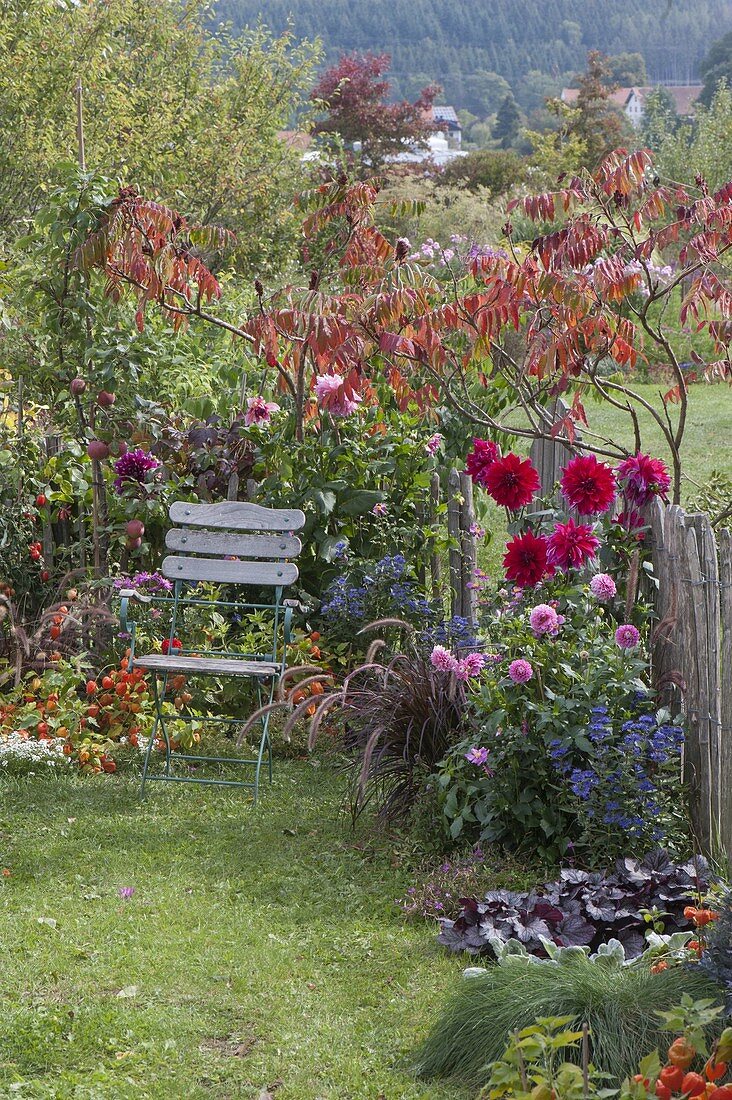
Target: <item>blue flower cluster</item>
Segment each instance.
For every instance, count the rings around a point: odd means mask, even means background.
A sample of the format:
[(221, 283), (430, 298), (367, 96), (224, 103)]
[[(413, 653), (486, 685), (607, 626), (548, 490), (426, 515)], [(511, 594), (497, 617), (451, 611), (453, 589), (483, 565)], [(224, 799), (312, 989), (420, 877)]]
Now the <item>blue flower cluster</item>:
[(347, 576), (338, 576), (328, 587), (325, 594), (325, 599), (320, 609), (322, 617), (337, 618), (363, 619), (365, 615), (365, 599), (368, 590), (366, 585), (356, 586), (350, 584)]
[(467, 618), (460, 616), (454, 616), (449, 619), (438, 623), (428, 631), (423, 633), (423, 641), (430, 646), (442, 645), (454, 652), (459, 652), (463, 650), (473, 650), (478, 647), (479, 641)]
[(576, 746), (560, 738), (550, 741), (548, 755), (555, 769), (567, 782), (574, 795), (584, 803), (587, 818), (620, 828), (630, 836), (658, 841), (663, 834), (656, 821), (662, 809), (659, 803), (659, 769), (680, 753), (684, 740), (683, 729), (668, 722), (659, 724), (655, 715), (644, 713), (624, 722), (615, 733), (613, 720), (605, 706), (594, 707), (585, 734), (593, 749), (589, 768), (586, 756), (581, 767), (575, 765)]
[[(433, 619), (434, 611), (412, 580), (407, 579), (408, 566), (404, 555), (398, 554), (391, 556), (386, 556), (359, 572), (354, 571), (340, 575), (328, 586), (320, 612), (323, 617), (332, 622), (340, 620), (346, 623), (353, 621), (378, 618), (387, 615), (415, 617), (422, 621)], [(337, 543), (336, 552), (342, 547), (342, 553), (335, 556), (344, 560), (346, 553), (345, 544)]]

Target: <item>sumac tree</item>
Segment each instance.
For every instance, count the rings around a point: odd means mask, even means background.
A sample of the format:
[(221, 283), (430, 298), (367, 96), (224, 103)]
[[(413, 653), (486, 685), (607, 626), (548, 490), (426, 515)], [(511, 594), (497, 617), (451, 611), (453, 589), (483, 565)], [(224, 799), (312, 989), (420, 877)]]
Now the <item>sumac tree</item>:
[[(682, 446), (690, 396), (669, 318), (704, 336), (714, 353), (705, 359), (692, 350), (700, 374), (710, 381), (732, 379), (729, 346), (732, 339), (732, 294), (722, 263), (732, 244), (732, 183), (711, 194), (700, 177), (695, 192), (657, 180), (649, 151), (616, 150), (605, 158), (596, 170), (565, 180), (558, 190), (515, 200), (509, 205), (538, 226), (535, 238), (527, 244), (506, 224), (506, 250), (472, 249), (463, 266), (441, 280), (411, 256), (408, 241), (389, 242), (376, 224), (380, 201), (377, 183), (335, 181), (301, 197), (306, 240), (328, 233), (321, 266), (311, 272), (307, 286), (285, 286), (269, 294), (257, 283), (258, 310), (234, 324), (211, 311), (220, 288), (197, 252), (198, 231), (189, 231), (184, 219), (129, 192), (122, 194), (78, 254), (80, 265), (103, 268), (113, 295), (131, 285), (142, 307), (152, 300), (180, 319), (199, 319), (225, 328), (246, 341), (293, 403), (300, 438), (308, 418), (319, 414), (312, 395), (319, 374), (339, 374), (348, 396), (375, 403), (388, 391), (399, 406), (430, 410), (443, 403), (481, 432), (574, 440), (578, 423), (583, 425), (583, 447), (612, 459), (626, 456), (629, 448), (595, 430), (586, 411), (590, 396), (605, 401), (629, 417), (633, 431), (632, 452), (643, 449), (642, 416), (649, 417), (664, 438), (673, 472), (675, 501), (681, 492)], [(664, 360), (672, 382), (655, 403), (633, 384), (633, 372), (651, 345)], [(551, 411), (559, 394), (569, 400), (569, 411), (556, 417)]]

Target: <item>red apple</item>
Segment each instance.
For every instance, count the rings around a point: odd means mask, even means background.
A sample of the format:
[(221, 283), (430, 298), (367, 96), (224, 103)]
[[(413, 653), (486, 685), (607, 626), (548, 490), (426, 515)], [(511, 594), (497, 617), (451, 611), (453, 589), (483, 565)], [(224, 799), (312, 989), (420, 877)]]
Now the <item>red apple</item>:
[(145, 528), (143, 522), (134, 518), (126, 524), (126, 532), (130, 539), (140, 539), (145, 532)]
[(114, 393), (102, 390), (97, 394), (97, 401), (98, 405), (104, 408), (112, 407), (116, 399)]
[(96, 439), (90, 442), (87, 447), (87, 454), (92, 460), (101, 461), (105, 459), (109, 456), (109, 448), (107, 444), (100, 440)]
[(36, 504), (38, 508), (43, 508), (47, 505), (48, 501), (44, 493), (40, 493), (36, 498)]
[(70, 384), (70, 390), (73, 396), (79, 396), (84, 393), (87, 387), (86, 381), (80, 377), (75, 377)]
[(136, 549), (140, 547), (142, 543), (142, 539), (138, 537), (139, 538), (127, 538), (127, 547), (132, 550)]

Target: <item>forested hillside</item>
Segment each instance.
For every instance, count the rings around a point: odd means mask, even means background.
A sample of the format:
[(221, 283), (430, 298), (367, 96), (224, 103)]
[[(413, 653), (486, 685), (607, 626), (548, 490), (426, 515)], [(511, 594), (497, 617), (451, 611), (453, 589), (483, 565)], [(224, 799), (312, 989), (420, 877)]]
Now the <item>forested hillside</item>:
[(402, 94), (412, 94), (420, 84), (435, 79), (443, 85), (447, 96), (461, 107), (470, 105), (474, 84), (494, 72), (510, 82), (519, 101), (524, 74), (538, 71), (559, 80), (566, 73), (583, 68), (587, 49), (597, 48), (608, 54), (641, 52), (652, 81), (686, 81), (697, 76), (697, 65), (712, 41), (732, 29), (732, 0), (490, 0), (354, 0), (232, 0), (218, 0), (217, 15), (239, 26), (262, 20), (278, 32), (286, 27), (290, 17), (297, 38), (322, 38), (326, 61), (332, 61), (340, 52), (354, 50), (390, 51), (395, 89)]

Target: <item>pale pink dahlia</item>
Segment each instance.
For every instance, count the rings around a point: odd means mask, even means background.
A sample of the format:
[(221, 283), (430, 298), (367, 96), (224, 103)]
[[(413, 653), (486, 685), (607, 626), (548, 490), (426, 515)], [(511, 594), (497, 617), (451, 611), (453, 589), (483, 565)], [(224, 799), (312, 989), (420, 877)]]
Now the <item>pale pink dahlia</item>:
[(485, 664), (485, 659), (483, 655), (479, 653), (470, 653), (460, 660), (455, 671), (456, 677), (460, 680), (466, 681), (471, 678), (478, 676), (482, 670)]
[(250, 426), (260, 424), (269, 424), (272, 414), (280, 411), (280, 407), (277, 403), (271, 402), (267, 402), (262, 396), (255, 396), (247, 400), (247, 411), (245, 415), (245, 425)]
[(459, 664), (456, 658), (444, 647), (440, 645), (436, 645), (433, 649), (430, 658), (431, 663), (436, 670), (447, 672), (456, 672)]
[(526, 659), (517, 659), (510, 664), (508, 672), (509, 676), (514, 683), (521, 684), (528, 682), (532, 677), (534, 673), (532, 665)]
[(590, 589), (594, 596), (601, 602), (607, 602), (615, 597), (617, 590), (616, 585), (612, 577), (605, 573), (598, 573), (592, 579), (590, 583)]
[(346, 386), (346, 380), (338, 374), (323, 374), (318, 377), (315, 383), (315, 392), (319, 407), (334, 417), (347, 417), (355, 412), (363, 399), (350, 388)]
[(551, 606), (547, 604), (539, 604), (534, 607), (530, 613), (529, 619), (532, 631), (537, 635), (550, 634), (552, 635), (557, 633), (559, 628), (559, 617), (555, 609)]

